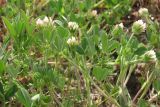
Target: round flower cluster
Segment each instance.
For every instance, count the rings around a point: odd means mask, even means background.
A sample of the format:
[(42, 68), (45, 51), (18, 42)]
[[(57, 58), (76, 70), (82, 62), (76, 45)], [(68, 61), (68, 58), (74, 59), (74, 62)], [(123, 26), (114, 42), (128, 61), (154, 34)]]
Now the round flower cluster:
[(119, 23), (121, 24), (118, 24), (114, 27), (119, 28), (123, 29), (124, 27), (123, 23)]
[(97, 15), (97, 10), (92, 10), (91, 12), (91, 16), (96, 17)]
[(78, 43), (78, 42), (75, 37), (72, 37), (67, 40), (67, 44), (71, 46), (72, 45), (77, 45)]
[(139, 34), (143, 32), (145, 32), (146, 28), (146, 24), (147, 23), (143, 22), (143, 20), (139, 20), (135, 22), (134, 22), (132, 27), (132, 31), (133, 33), (138, 35)]
[(42, 21), (39, 17), (37, 20), (36, 23), (37, 26), (43, 26), (50, 25), (54, 25), (54, 22), (51, 17), (48, 17), (46, 15)]
[(123, 23), (122, 23), (115, 25), (115, 26), (112, 32), (112, 33), (114, 36), (118, 36), (122, 34), (124, 26)]
[(146, 57), (151, 61), (156, 62), (157, 60), (156, 54), (154, 50), (149, 50), (151, 51), (147, 51), (145, 54), (145, 58)]
[(68, 28), (72, 30), (78, 30), (79, 29), (79, 25), (75, 22), (68, 22)]
[(148, 9), (146, 8), (140, 8), (138, 12), (140, 17), (141, 15), (143, 17), (144, 16), (148, 16), (149, 14)]

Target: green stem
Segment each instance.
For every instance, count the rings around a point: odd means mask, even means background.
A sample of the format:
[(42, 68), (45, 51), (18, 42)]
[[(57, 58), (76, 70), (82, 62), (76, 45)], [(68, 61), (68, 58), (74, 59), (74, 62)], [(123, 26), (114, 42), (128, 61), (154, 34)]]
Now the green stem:
[(80, 96), (81, 93), (81, 80), (80, 75), (78, 70), (77, 69), (75, 74), (78, 82), (77, 85), (78, 83), (78, 90)]
[(90, 76), (90, 80), (98, 91), (108, 100), (109, 100), (118, 107), (120, 107), (120, 106), (116, 100), (112, 97), (110, 96), (108, 92), (104, 92), (93, 80)]
[(52, 106), (54, 106), (53, 101), (55, 100), (60, 107), (63, 107), (62, 103), (61, 103), (55, 94), (56, 93), (54, 89), (54, 86), (51, 86), (49, 89), (49, 90), (52, 100), (51, 104), (52, 102)]
[(127, 43), (126, 48), (127, 48), (131, 41), (134, 35), (134, 33), (132, 33)]
[(117, 85), (120, 84), (123, 88), (123, 85), (125, 81), (125, 79), (128, 67), (129, 64), (137, 62), (138, 60), (126, 62), (125, 57), (124, 55), (123, 57), (123, 51), (127, 49), (125, 48), (128, 48), (128, 46), (130, 43), (134, 35), (133, 33), (132, 33), (126, 45), (126, 46), (121, 48), (121, 53), (120, 51), (121, 55), (120, 58), (121, 56), (120, 63), (120, 73), (117, 81)]
[(136, 66), (136, 64), (132, 65), (134, 66), (131, 66), (128, 74), (124, 83), (124, 87), (126, 87), (126, 85), (133, 71)]
[(101, 0), (92, 7), (95, 8), (102, 4), (105, 0)]
[[(135, 103), (139, 95), (141, 94), (140, 99), (142, 99), (148, 90), (155, 76), (155, 73), (156, 71), (154, 71), (150, 74), (150, 76), (149, 76), (148, 80), (142, 86), (141, 89), (137, 92), (136, 96), (133, 98), (133, 103)], [(141, 94), (142, 93), (142, 94)]]
[(117, 83), (115, 84), (122, 86), (123, 88), (123, 83), (124, 83), (127, 71), (128, 67), (128, 64), (125, 63), (125, 60), (123, 56), (121, 57), (120, 68), (120, 73), (118, 77)]
[[(87, 66), (83, 66), (83, 69), (82, 67), (80, 68), (84, 70), (81, 70), (84, 72), (82, 72), (86, 83), (87, 95), (88, 102), (88, 106), (90, 107), (92, 104), (91, 96), (89, 95), (91, 95), (90, 86), (89, 73), (86, 67)], [(85, 63), (85, 59), (83, 57), (82, 59), (83, 65), (86, 65)]]
[[(104, 63), (104, 65), (109, 66), (115, 66), (121, 64), (118, 62), (106, 62), (108, 63)], [(130, 65), (140, 62), (144, 62), (140, 59), (138, 60), (134, 60), (125, 62), (128, 64), (129, 65)], [(98, 65), (103, 65), (99, 63), (98, 63)]]
[(153, 80), (155, 79), (155, 75), (154, 72), (150, 75), (148, 83), (143, 91), (141, 96), (140, 97), (141, 100), (146, 94), (151, 85)]
[[(112, 97), (110, 96), (108, 92), (105, 92), (100, 88), (99, 87), (91, 78), (88, 73), (88, 80), (86, 81), (90, 81), (102, 95), (112, 103), (116, 105), (116, 107), (120, 107), (120, 106), (116, 100)], [(75, 62), (64, 55), (62, 56), (65, 58), (71, 63), (78, 69), (81, 71), (87, 71), (87, 70), (83, 68), (76, 64), (76, 62)]]
[(91, 107), (92, 103), (91, 97), (90, 94), (91, 96), (90, 86), (90, 82), (88, 78), (88, 77), (89, 76), (85, 77), (86, 85), (87, 93), (88, 105), (90, 107)]

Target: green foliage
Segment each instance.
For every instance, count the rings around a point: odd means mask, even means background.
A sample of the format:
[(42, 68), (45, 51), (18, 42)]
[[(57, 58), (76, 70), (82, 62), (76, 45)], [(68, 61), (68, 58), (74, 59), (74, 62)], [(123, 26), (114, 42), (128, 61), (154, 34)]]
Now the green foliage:
[(108, 76), (112, 74), (113, 70), (112, 68), (106, 68), (96, 67), (94, 68), (93, 69), (93, 74), (96, 78), (96, 79), (101, 81), (106, 79), (107, 77)]
[(0, 64), (0, 75), (2, 75), (5, 69), (5, 65), (3, 61), (1, 59)]
[(19, 89), (16, 95), (16, 98), (26, 107), (31, 107), (31, 99), (29, 95), (29, 94), (25, 88), (21, 87), (19, 87)]
[[(67, 107), (76, 106), (74, 107), (83, 106), (91, 107), (106, 106), (127, 107), (134, 106), (145, 107), (151, 104), (152, 106), (159, 101), (158, 97), (160, 92), (159, 77), (159, 73), (160, 67), (159, 63), (160, 57), (159, 45), (160, 39), (160, 25), (157, 20), (154, 21), (150, 19), (149, 15), (141, 17), (146, 25), (146, 26), (141, 25), (140, 28), (145, 27), (141, 32), (132, 32), (132, 26), (127, 28), (127, 25), (122, 26), (122, 18), (131, 12), (132, 0), (8, 0), (7, 5), (0, 9), (1, 16), (7, 30), (7, 32), (3, 38), (4, 39), (0, 46), (0, 101), (3, 106), (46, 107), (54, 107), (58, 106)], [(154, 96), (156, 96), (156, 100), (152, 101)], [(144, 37), (146, 41), (140, 40)], [(149, 95), (152, 89), (153, 93)]]

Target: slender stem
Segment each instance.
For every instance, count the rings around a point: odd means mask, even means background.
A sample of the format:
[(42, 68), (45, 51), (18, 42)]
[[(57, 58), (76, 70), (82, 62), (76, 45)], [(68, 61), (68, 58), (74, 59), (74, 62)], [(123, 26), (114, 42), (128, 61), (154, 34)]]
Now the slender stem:
[[(53, 87), (55, 86), (51, 86), (49, 91), (50, 93), (50, 95), (52, 95), (51, 99), (52, 97), (52, 102), (54, 99), (60, 107), (63, 107), (62, 103), (61, 103), (55, 94), (56, 94), (56, 93)], [(54, 106), (53, 102), (52, 103), (52, 106)], [(53, 97), (54, 97), (55, 98), (53, 98)]]
[(151, 102), (155, 100), (160, 94), (160, 90), (156, 95), (153, 96), (147, 101)]
[(95, 8), (102, 4), (105, 0), (101, 0), (92, 7)]
[(123, 85), (126, 75), (128, 67), (128, 63), (127, 65), (124, 58), (124, 56), (121, 56), (121, 60), (120, 65), (121, 66), (120, 69), (120, 73), (118, 77), (117, 83), (115, 84), (122, 86), (123, 88)]
[(86, 62), (84, 58), (82, 58), (83, 65), (85, 65), (85, 66), (82, 67), (84, 68), (80, 67), (84, 70), (81, 71), (85, 71), (81, 73), (83, 73), (86, 84), (87, 94), (87, 96), (89, 107), (93, 104), (92, 103), (91, 97), (90, 94), (91, 96), (90, 86), (89, 73), (87, 69), (86, 64)]
[(140, 97), (141, 100), (145, 95), (150, 87), (150, 86), (152, 82), (155, 78), (154, 72), (156, 71), (154, 71), (150, 76), (149, 79), (148, 83), (143, 91), (141, 96)]
[[(90, 81), (97, 89), (104, 97), (110, 101), (112, 101), (110, 102), (114, 104), (118, 107), (120, 107), (120, 106), (116, 100), (112, 97), (108, 94), (110, 93), (105, 92), (101, 89), (99, 87), (91, 78), (89, 75), (89, 79)], [(73, 61), (64, 55), (62, 56), (64, 57), (71, 63), (80, 70), (83, 71), (84, 71), (84, 68), (83, 68), (78, 65)]]
[(133, 71), (136, 66), (136, 64), (132, 65), (134, 66), (131, 66), (128, 74), (124, 83), (124, 87), (125, 87)]
[(127, 48), (131, 41), (134, 35), (134, 33), (132, 33), (127, 43), (126, 48)]
[(109, 100), (118, 107), (120, 107), (120, 106), (116, 100), (110, 96), (108, 92), (104, 92), (92, 79), (90, 76), (90, 80), (98, 91), (107, 99)]
[(86, 84), (87, 94), (88, 103), (89, 105), (88, 106), (90, 107), (92, 104), (91, 96), (89, 95), (91, 95), (90, 86), (90, 82), (88, 78), (89, 77), (85, 77)]
[(141, 94), (140, 99), (143, 98), (149, 88), (154, 77), (154, 72), (156, 71), (153, 71), (150, 75), (146, 82), (142, 85), (141, 89), (138, 91), (136, 95), (133, 99), (133, 103), (136, 102), (137, 99), (140, 94), (142, 93), (142, 96)]
[(75, 73), (78, 83), (77, 82), (78, 86), (78, 91), (80, 95), (81, 92), (81, 80), (79, 72), (79, 70), (76, 70), (76, 73)]
[(125, 56), (123, 56), (123, 49), (124, 51), (127, 47), (128, 49), (128, 46), (130, 43), (134, 35), (133, 33), (132, 33), (126, 45), (126, 46), (121, 48), (121, 54), (120, 58), (121, 56), (120, 63), (120, 67), (121, 65), (120, 69), (120, 73), (117, 81), (118, 82), (116, 83), (122, 85), (122, 87), (124, 86), (122, 84), (125, 82), (126, 72), (127, 74), (128, 65), (131, 63), (136, 63), (134, 62), (139, 61), (137, 60), (128, 62), (125, 60)]
[(146, 81), (141, 88), (137, 93), (133, 99), (133, 103), (135, 103), (138, 97), (141, 93), (146, 85)]

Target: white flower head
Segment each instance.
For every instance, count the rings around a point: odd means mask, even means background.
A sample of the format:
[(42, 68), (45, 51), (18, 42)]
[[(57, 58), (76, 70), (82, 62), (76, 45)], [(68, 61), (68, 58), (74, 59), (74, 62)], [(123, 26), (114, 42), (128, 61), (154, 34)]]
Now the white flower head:
[(97, 10), (92, 10), (91, 12), (91, 16), (96, 17), (97, 15)]
[(147, 51), (145, 54), (146, 58), (147, 57), (152, 61), (156, 62), (157, 60), (156, 54), (154, 50), (149, 50), (151, 51)]
[(88, 62), (89, 63), (86, 63), (87, 68), (91, 69), (92, 68), (92, 64)]
[(102, 49), (102, 44), (101, 42), (98, 46), (101, 51)]
[(54, 23), (54, 20), (51, 19), (53, 18), (45, 16), (44, 20), (43, 18), (44, 23), (51, 25), (55, 24)]
[(45, 18), (43, 20), (44, 23), (49, 23), (49, 19), (46, 15)]
[(68, 39), (67, 42), (68, 45), (77, 45), (78, 43), (78, 42), (75, 37), (72, 37)]
[(150, 17), (153, 22), (155, 18), (152, 16)]
[(124, 27), (123, 23), (119, 23), (121, 24), (118, 24), (114, 27), (118, 27), (122, 29), (124, 28)]
[(36, 22), (36, 25), (39, 26), (43, 26), (44, 24), (43, 19), (42, 21), (39, 17)]
[(45, 16), (43, 20), (39, 19), (41, 18), (37, 19), (36, 24), (39, 26), (45, 26), (50, 25), (54, 25), (54, 22), (51, 17), (49, 17)]
[(143, 22), (143, 20), (139, 20), (135, 22), (134, 22), (132, 26), (132, 32), (135, 34), (139, 34), (145, 31), (146, 29), (146, 24), (147, 23)]
[(116, 25), (115, 25), (113, 29), (112, 33), (114, 36), (118, 36), (122, 34), (124, 26), (123, 23), (121, 23)]
[(145, 16), (149, 15), (148, 9), (146, 8), (140, 8), (138, 12), (140, 16)]
[(34, 96), (30, 99), (33, 101), (39, 100), (40, 98), (40, 94), (38, 94)]
[(78, 30), (79, 26), (76, 22), (68, 22), (68, 25), (69, 29), (74, 30)]

